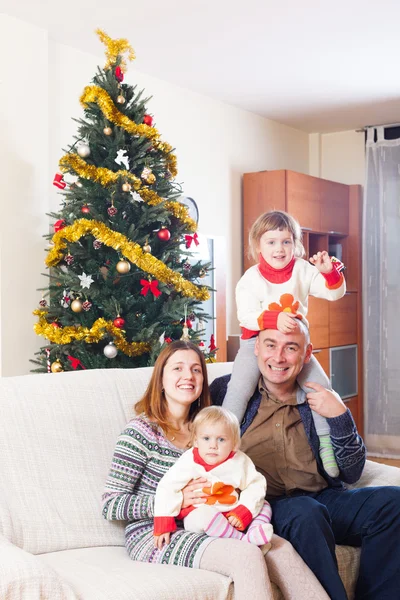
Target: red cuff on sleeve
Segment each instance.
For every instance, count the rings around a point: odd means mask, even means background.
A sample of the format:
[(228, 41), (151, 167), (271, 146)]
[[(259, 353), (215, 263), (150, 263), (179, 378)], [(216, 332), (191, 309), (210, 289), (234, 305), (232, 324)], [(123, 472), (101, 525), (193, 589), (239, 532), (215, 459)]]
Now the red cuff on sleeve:
[(226, 514), (227, 517), (234, 516), (239, 519), (241, 523), (240, 527), (235, 527), (242, 532), (249, 525), (253, 518), (251, 512), (243, 505), (238, 505), (236, 508)]
[(277, 311), (264, 311), (258, 318), (257, 320), (260, 330), (271, 329), (277, 329), (277, 323), (278, 317), (280, 313)]
[(174, 517), (154, 517), (154, 535), (160, 535), (164, 533), (171, 532), (175, 531), (177, 528), (176, 523)]
[(196, 508), (192, 505), (185, 508), (181, 509), (180, 513), (177, 515), (176, 519), (178, 520), (182, 520)]
[(342, 285), (343, 281), (343, 275), (336, 270), (337, 269), (333, 267), (332, 271), (329, 273), (321, 273), (325, 279), (326, 281), (326, 286), (330, 289), (336, 289), (340, 287)]

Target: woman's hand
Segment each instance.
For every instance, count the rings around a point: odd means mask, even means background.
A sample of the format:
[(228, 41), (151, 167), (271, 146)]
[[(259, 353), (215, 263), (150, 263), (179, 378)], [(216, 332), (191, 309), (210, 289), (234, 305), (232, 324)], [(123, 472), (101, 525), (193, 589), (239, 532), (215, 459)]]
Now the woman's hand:
[(167, 545), (170, 543), (170, 534), (169, 532), (156, 536), (154, 536), (154, 547), (159, 548), (157, 549), (162, 550), (164, 543)]
[(183, 509), (196, 504), (202, 504), (206, 502), (208, 495), (203, 492), (202, 488), (211, 485), (206, 478), (200, 477), (202, 478), (193, 479), (182, 489), (183, 499), (181, 509)]

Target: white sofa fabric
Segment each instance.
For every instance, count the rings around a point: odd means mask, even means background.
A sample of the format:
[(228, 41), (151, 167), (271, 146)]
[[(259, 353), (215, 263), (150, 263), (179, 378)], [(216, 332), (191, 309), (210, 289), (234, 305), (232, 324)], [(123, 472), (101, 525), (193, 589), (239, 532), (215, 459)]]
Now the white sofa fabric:
[[(161, 597), (165, 600), (224, 600), (233, 598), (233, 587), (227, 577), (210, 572), (163, 565), (151, 565), (130, 561), (124, 546), (124, 523), (105, 521), (101, 515), (101, 496), (110, 465), (116, 439), (133, 413), (133, 406), (143, 393), (150, 377), (151, 368), (129, 370), (109, 369), (3, 378), (0, 382), (0, 598), (10, 600), (157, 600)], [(363, 478), (367, 485), (382, 484), (400, 484), (400, 470), (370, 463)], [(231, 363), (208, 364), (210, 380), (231, 371)], [(342, 567), (353, 563), (353, 572), (357, 567), (357, 550), (342, 548), (338, 551), (347, 554)], [(349, 590), (354, 583), (354, 573), (342, 573)], [(276, 600), (282, 597), (275, 587)]]

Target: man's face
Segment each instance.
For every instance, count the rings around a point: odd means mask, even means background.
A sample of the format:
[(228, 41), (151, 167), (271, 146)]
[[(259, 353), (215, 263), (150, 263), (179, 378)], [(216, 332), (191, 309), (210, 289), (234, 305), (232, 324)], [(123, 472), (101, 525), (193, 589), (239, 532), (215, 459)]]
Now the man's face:
[(304, 364), (309, 363), (312, 352), (312, 344), (308, 343), (305, 333), (298, 327), (294, 333), (284, 334), (277, 330), (267, 330), (261, 331), (256, 341), (255, 352), (258, 361), (258, 365), (266, 384), (270, 383), (275, 386), (283, 384), (294, 384)]

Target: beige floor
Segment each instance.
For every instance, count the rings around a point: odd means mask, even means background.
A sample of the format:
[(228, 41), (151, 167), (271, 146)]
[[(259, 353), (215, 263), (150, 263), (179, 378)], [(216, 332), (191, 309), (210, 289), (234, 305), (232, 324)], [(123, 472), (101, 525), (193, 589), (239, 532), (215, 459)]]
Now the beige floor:
[(400, 467), (400, 459), (393, 459), (378, 457), (368, 456), (368, 459), (375, 462), (386, 464), (392, 466)]

